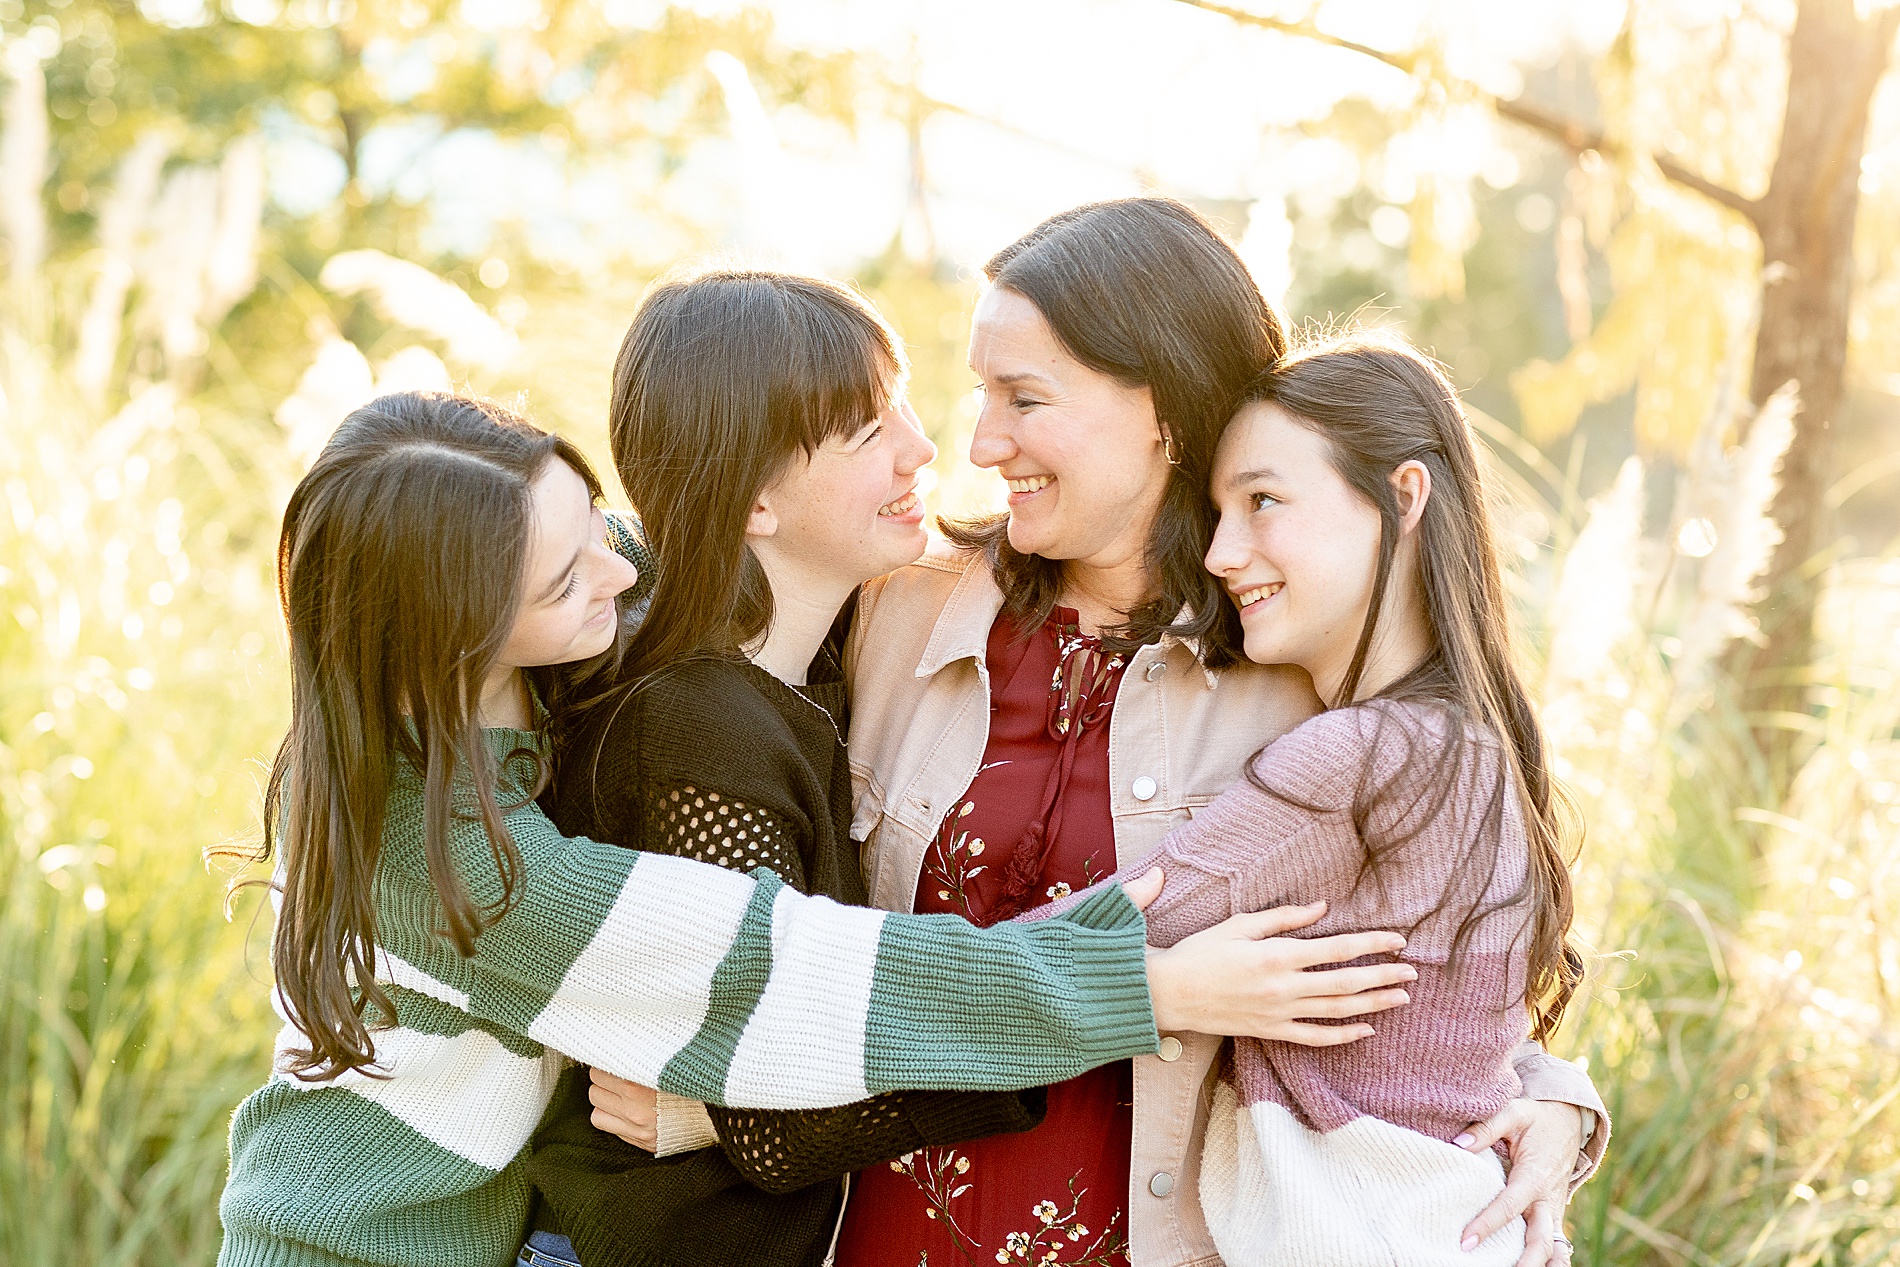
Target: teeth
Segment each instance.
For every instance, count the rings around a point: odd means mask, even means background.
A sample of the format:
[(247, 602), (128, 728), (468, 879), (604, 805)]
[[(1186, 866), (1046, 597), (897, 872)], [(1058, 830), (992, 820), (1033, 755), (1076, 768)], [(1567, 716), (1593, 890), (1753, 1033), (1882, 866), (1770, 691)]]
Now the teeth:
[(1020, 479), (1007, 479), (1006, 483), (1011, 493), (1028, 493), (1037, 491), (1048, 486), (1054, 482), (1055, 477), (1046, 475)]
[(1283, 587), (1283, 583), (1270, 583), (1270, 584), (1240, 593), (1236, 597), (1237, 605), (1243, 609), (1257, 602), (1277, 594)]
[(899, 499), (880, 508), (878, 513), (880, 517), (893, 516), (899, 516), (907, 514), (917, 506), (919, 500), (914, 490)]

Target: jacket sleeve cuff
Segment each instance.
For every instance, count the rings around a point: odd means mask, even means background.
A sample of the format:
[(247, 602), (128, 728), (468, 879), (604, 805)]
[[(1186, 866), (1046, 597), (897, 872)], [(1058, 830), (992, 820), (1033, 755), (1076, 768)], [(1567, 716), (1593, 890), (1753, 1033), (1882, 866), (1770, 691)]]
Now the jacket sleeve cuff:
[(1574, 1105), (1583, 1112), (1586, 1137), (1570, 1182), (1570, 1194), (1595, 1174), (1603, 1159), (1611, 1131), (1610, 1117), (1597, 1090), (1587, 1073), (1573, 1062), (1549, 1054), (1535, 1041), (1527, 1041), (1514, 1052), (1513, 1062), (1526, 1098)]
[(659, 1158), (718, 1145), (719, 1139), (706, 1107), (702, 1102), (659, 1091), (657, 1095), (657, 1144), (654, 1155)]

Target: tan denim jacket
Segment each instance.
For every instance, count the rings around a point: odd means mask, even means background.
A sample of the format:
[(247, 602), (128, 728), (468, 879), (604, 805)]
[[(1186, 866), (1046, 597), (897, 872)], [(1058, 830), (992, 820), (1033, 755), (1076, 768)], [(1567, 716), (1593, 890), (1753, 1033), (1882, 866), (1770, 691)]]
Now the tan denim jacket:
[[(871, 901), (885, 910), (911, 911), (926, 851), (945, 813), (960, 801), (977, 773), (988, 739), (989, 693), (986, 642), (1004, 599), (981, 557), (937, 547), (921, 561), (865, 586), (845, 660), (852, 700), (849, 746), (854, 788), (853, 837), (861, 842)], [(1118, 861), (1131, 862), (1235, 781), (1250, 754), (1318, 710), (1303, 675), (1245, 664), (1214, 673), (1202, 667), (1191, 645), (1166, 637), (1137, 651), (1125, 672), (1110, 719), (1110, 775)], [(1158, 1053), (1134, 1059), (1134, 1136), (1129, 1199), (1130, 1256), (1134, 1267), (1218, 1267), (1220, 1261), (1206, 1230), (1198, 1198), (1198, 1170), (1220, 1038), (1182, 1032), (1162, 1036)], [(1589, 1177), (1601, 1155), (1609, 1124), (1589, 1078), (1575, 1066), (1527, 1043), (1516, 1064), (1528, 1096), (1581, 1105), (1598, 1116), (1575, 1183)]]

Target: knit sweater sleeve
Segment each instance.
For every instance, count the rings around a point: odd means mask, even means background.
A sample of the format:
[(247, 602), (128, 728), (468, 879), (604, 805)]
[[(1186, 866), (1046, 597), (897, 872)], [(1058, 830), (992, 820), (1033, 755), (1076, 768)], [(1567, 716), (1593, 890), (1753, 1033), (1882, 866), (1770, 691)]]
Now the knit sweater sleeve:
[[(561, 837), (531, 803), (507, 818), (522, 860), (512, 905), (480, 937), (467, 961), (433, 935), (409, 939), (423, 992), (447, 993), (475, 1016), (636, 1082), (712, 1104), (772, 1108), (826, 1107), (905, 1087), (1013, 1090), (1064, 1079), (1109, 1060), (1154, 1050), (1157, 1042), (1147, 992), (1142, 918), (1118, 887), (1047, 928), (976, 929), (954, 916), (899, 916), (800, 895), (766, 871), (749, 876), (687, 860)], [(478, 902), (496, 903), (501, 891), (490, 847), (479, 823), (458, 822), (452, 834), (454, 860)]]
[(1133, 877), (1159, 865), (1167, 875), (1164, 892), (1147, 910), (1151, 943), (1164, 948), (1237, 912), (1337, 896), (1325, 891), (1356, 874), (1360, 860), (1357, 839), (1337, 829), (1354, 796), (1354, 774), (1367, 760), (1370, 740), (1359, 710), (1340, 710), (1315, 717), (1268, 746), (1255, 761), (1251, 776), (1275, 790), (1271, 794), (1249, 780), (1241, 781), (1167, 836), (1147, 855), (1121, 871)]

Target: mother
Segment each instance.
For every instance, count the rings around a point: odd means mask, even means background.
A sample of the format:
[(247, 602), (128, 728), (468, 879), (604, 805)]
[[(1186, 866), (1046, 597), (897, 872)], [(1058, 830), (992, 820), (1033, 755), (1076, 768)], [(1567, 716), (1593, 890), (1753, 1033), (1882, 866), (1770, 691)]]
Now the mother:
[[(1285, 349), (1281, 327), (1233, 249), (1186, 205), (1144, 197), (1082, 207), (1054, 217), (990, 260), (969, 350), (982, 401), (970, 459), (1009, 481), (1008, 513), (946, 528), (953, 546), (866, 587), (850, 649), (855, 824), (874, 904), (891, 910), (954, 911), (982, 925), (1009, 917), (1118, 869), (1234, 781), (1248, 755), (1320, 708), (1304, 675), (1250, 665), (1241, 655), (1235, 612), (1200, 561), (1212, 528), (1205, 487), (1217, 440), (1240, 390)], [(838, 1249), (839, 1267), (914, 1267), (920, 1261), (1134, 1262), (1146, 1267), (1218, 1264), (1199, 1209), (1196, 1174), (1218, 1039), (1187, 1031), (1164, 1037), (1161, 1052), (1051, 1088), (1046, 1122), (1034, 1131), (918, 1154), (861, 1175)], [(1471, 1227), (1480, 1238), (1529, 1207), (1525, 1267), (1568, 1258), (1559, 1230), (1567, 1191), (1591, 1173), (1608, 1134), (1600, 1102), (1582, 1072), (1528, 1044), (1516, 1063), (1527, 1095), (1474, 1133), (1474, 1148), (1505, 1137), (1514, 1155), (1510, 1188)], [(1312, 1044), (1353, 1041), (1369, 1026), (1311, 1024), (1370, 1013), (1390, 996), (1303, 999), (1301, 941), (1271, 935), (1309, 923), (1318, 911), (1263, 913), (1256, 928), (1258, 970), (1282, 983), (1288, 1001), (1280, 1038)]]

